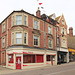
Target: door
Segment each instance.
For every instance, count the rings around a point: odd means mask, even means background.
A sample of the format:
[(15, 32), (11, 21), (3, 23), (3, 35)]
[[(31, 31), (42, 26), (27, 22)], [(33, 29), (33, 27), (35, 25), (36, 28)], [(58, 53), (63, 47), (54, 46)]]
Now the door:
[(16, 69), (21, 69), (21, 56), (17, 57), (16, 58)]
[(53, 56), (51, 56), (51, 65), (53, 65)]

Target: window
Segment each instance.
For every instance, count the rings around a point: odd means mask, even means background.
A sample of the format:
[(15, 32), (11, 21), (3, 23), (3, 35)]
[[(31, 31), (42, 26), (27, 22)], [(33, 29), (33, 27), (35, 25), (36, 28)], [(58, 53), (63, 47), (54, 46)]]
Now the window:
[(12, 33), (12, 44), (14, 44), (14, 33)]
[(52, 27), (48, 26), (48, 33), (51, 34), (51, 28)]
[(59, 44), (59, 37), (57, 37), (57, 44)]
[(59, 31), (59, 27), (57, 27), (57, 33)]
[(2, 53), (2, 64), (4, 61), (4, 53)]
[(16, 16), (16, 25), (22, 25), (22, 16)]
[(35, 63), (35, 55), (23, 55), (23, 63)]
[(38, 46), (38, 36), (34, 36), (34, 45)]
[(47, 55), (46, 57), (46, 61), (50, 61), (50, 55)]
[(49, 48), (52, 48), (52, 40), (49, 39)]
[(14, 15), (13, 17), (13, 21), (12, 25), (14, 25)]
[(55, 61), (55, 56), (53, 56), (53, 61)]
[(5, 38), (3, 38), (2, 41), (2, 46), (4, 49), (5, 45)]
[(39, 25), (38, 27), (38, 21), (34, 20), (34, 29), (38, 29)]
[(24, 16), (24, 25), (27, 25), (27, 16)]
[(64, 35), (64, 29), (63, 27), (63, 32), (62, 32)]
[(3, 32), (5, 32), (5, 24), (3, 24)]
[(62, 20), (62, 24), (64, 25), (64, 20)]
[(22, 33), (16, 33), (16, 44), (22, 44)]
[(24, 36), (24, 41), (25, 45), (27, 43), (27, 39), (26, 36), (27, 38), (27, 33), (25, 33)]
[(37, 63), (43, 63), (44, 62), (43, 57), (43, 55), (36, 55), (36, 59)]
[(13, 54), (9, 54), (8, 57), (8, 62), (10, 63), (14, 63), (14, 59)]

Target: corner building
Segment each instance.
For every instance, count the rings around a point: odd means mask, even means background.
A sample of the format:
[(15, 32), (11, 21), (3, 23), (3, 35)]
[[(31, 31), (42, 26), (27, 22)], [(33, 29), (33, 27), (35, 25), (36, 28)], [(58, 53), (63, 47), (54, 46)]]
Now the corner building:
[[(56, 23), (53, 24), (53, 23), (51, 25), (50, 21), (45, 20), (45, 22), (42, 18), (41, 20), (40, 10), (38, 9), (36, 13), (36, 16), (33, 15), (23, 10), (19, 11), (14, 11), (1, 22), (0, 27), (1, 31), (0, 32), (1, 32), (0, 37), (1, 45), (0, 43), (1, 61), (1, 65), (8, 67), (6, 68), (15, 69), (21, 69), (32, 68), (46, 66), (57, 65), (57, 59), (56, 42), (56, 29), (55, 25)], [(52, 22), (56, 22), (54, 21), (53, 21)]]

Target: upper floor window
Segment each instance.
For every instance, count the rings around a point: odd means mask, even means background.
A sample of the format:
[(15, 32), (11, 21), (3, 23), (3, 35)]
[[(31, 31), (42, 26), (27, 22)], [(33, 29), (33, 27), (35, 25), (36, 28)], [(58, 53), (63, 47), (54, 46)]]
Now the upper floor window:
[(16, 33), (16, 44), (22, 44), (22, 33)]
[(24, 25), (27, 25), (27, 16), (24, 16)]
[(57, 33), (59, 31), (59, 27), (57, 27)]
[(5, 32), (5, 24), (3, 24), (3, 32)]
[(20, 16), (16, 16), (16, 25), (22, 25), (22, 16), (18, 15)]
[(27, 41), (27, 33), (24, 33), (24, 42), (26, 45)]
[(57, 44), (59, 44), (59, 37), (57, 37)]
[(12, 33), (12, 44), (14, 44), (14, 33)]
[(48, 26), (48, 33), (51, 34), (51, 28), (52, 27)]
[(34, 20), (34, 29), (38, 29), (39, 28), (39, 24), (38, 21)]
[(62, 24), (64, 25), (64, 20), (62, 20)]
[(12, 25), (14, 25), (14, 17), (13, 15), (13, 20)]
[(5, 38), (3, 38), (2, 41), (2, 46), (4, 49), (5, 45)]
[(48, 43), (49, 41), (49, 48), (52, 48), (52, 40), (49, 39)]
[(38, 36), (34, 36), (34, 45), (38, 46), (38, 42), (39, 38)]

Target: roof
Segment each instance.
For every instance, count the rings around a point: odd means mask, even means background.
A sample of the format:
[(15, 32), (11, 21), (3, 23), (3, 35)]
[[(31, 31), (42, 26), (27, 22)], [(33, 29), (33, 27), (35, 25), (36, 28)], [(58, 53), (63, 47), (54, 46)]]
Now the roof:
[(70, 34), (67, 35), (68, 41), (68, 47), (71, 48), (75, 49), (75, 36), (71, 37), (68, 35)]
[(61, 16), (59, 16), (54, 19), (58, 21)]
[[(40, 18), (23, 10), (14, 11), (10, 13), (0, 24), (2, 24), (9, 16), (12, 15), (14, 12), (23, 12), (29, 14), (29, 15), (33, 16), (39, 19), (44, 21), (42, 18)], [(56, 20), (53, 20), (58, 23)], [(45, 22), (49, 23), (49, 22), (46, 21)], [(53, 26), (55, 26), (54, 24)], [(50, 23), (51, 24), (51, 23)]]

